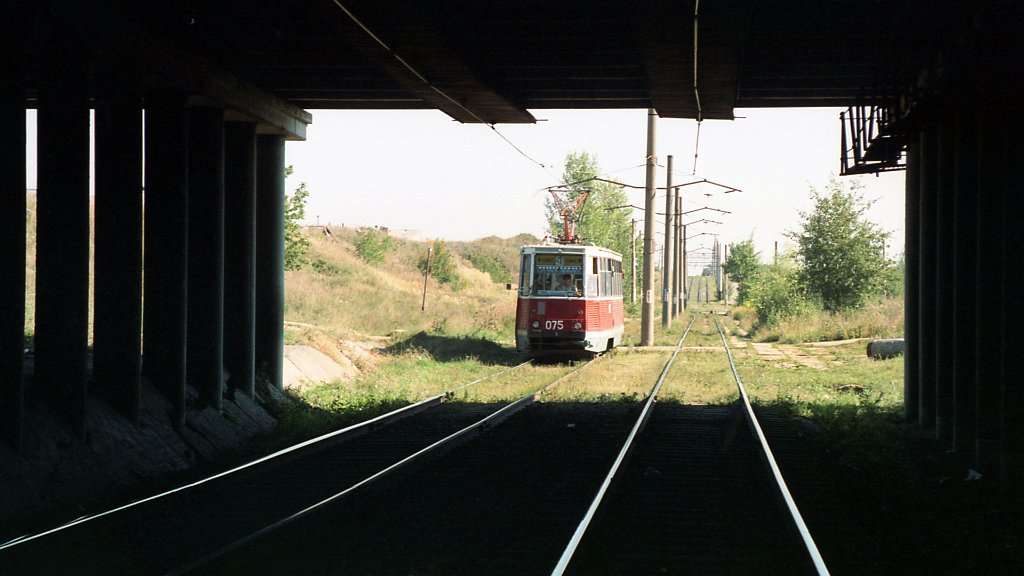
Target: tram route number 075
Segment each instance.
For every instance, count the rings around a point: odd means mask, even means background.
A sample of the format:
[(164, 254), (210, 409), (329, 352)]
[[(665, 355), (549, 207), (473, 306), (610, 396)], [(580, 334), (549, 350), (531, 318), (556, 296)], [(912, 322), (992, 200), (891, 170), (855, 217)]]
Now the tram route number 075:
[(564, 320), (546, 320), (543, 327), (547, 330), (560, 330), (564, 329)]

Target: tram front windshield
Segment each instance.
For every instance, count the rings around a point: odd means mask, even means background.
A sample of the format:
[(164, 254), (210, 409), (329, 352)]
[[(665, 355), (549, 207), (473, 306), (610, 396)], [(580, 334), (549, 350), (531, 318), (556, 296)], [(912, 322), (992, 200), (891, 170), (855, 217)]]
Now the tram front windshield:
[(583, 295), (583, 254), (551, 254), (537, 253), (534, 258), (533, 291), (534, 295), (563, 296), (579, 297)]

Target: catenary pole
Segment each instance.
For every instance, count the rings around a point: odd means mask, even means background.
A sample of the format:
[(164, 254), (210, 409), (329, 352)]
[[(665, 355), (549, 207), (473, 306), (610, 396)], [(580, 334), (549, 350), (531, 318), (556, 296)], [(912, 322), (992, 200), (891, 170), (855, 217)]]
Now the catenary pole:
[(684, 261), (682, 232), (681, 197), (682, 191), (677, 187), (674, 194), (675, 197), (676, 215), (675, 237), (676, 241), (675, 261), (676, 259), (674, 290), (675, 288), (674, 301), (674, 309), (677, 315), (682, 313), (684, 307), (682, 295), (685, 289), (683, 282), (683, 263)]
[(636, 304), (636, 278), (637, 274), (636, 257), (636, 219), (631, 219), (631, 252), (630, 256), (631, 264), (631, 303)]
[(655, 208), (654, 204), (656, 184), (655, 179), (656, 154), (655, 145), (657, 114), (654, 108), (648, 108), (645, 203), (643, 253), (644, 259), (643, 264), (641, 346), (649, 346), (653, 344), (654, 336), (654, 327), (653, 322), (654, 314), (652, 293), (654, 276), (654, 238)]
[(672, 309), (670, 295), (672, 285), (674, 240), (673, 235), (673, 217), (672, 167), (673, 159), (672, 155), (667, 155), (667, 177), (665, 207), (665, 237), (663, 253), (662, 280), (662, 329), (668, 329), (672, 323)]
[[(687, 233), (687, 228), (684, 223), (681, 227), (681, 231), (680, 235), (682, 244), (681, 253), (682, 251), (681, 290), (682, 303), (681, 304), (682, 310), (685, 310), (688, 303), (689, 297), (688, 272), (688, 261), (686, 237)], [(681, 215), (682, 203), (680, 199), (680, 209), (679, 214)]]

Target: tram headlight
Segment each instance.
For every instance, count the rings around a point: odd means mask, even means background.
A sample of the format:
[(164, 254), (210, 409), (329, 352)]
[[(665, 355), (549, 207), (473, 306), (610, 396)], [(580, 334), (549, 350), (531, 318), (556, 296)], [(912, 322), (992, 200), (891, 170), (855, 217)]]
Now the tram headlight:
[(532, 322), (532, 327), (535, 328), (539, 328), (539, 321), (536, 321), (536, 320)]
[(574, 330), (581, 330), (582, 328), (582, 323), (577, 321), (578, 322), (575, 322), (573, 326)]

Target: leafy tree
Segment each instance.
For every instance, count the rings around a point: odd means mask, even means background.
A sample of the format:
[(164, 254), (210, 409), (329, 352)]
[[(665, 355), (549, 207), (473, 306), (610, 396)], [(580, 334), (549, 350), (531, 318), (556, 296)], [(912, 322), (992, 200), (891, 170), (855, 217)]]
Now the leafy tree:
[(386, 231), (374, 228), (360, 228), (356, 233), (354, 244), (356, 249), (357, 254), (361, 259), (370, 264), (379, 264), (383, 261), (386, 254), (392, 250), (394, 246), (394, 241)]
[(731, 280), (738, 284), (738, 303), (742, 304), (748, 302), (750, 285), (757, 275), (761, 267), (759, 259), (759, 254), (754, 248), (752, 239), (730, 245), (729, 255), (724, 264), (724, 268)]
[(905, 270), (905, 260), (902, 254), (898, 260), (889, 260), (885, 262), (885, 269), (883, 269), (880, 290), (882, 295), (889, 298), (902, 296), (904, 292)]
[(868, 295), (879, 292), (886, 263), (883, 257), (883, 247), (888, 235), (864, 216), (871, 204), (865, 201), (856, 182), (847, 187), (833, 178), (823, 194), (812, 188), (811, 194), (815, 207), (809, 212), (801, 212), (801, 231), (788, 234), (797, 244), (797, 255), (802, 266), (798, 277), (808, 294), (818, 299), (826, 310), (835, 311), (860, 307)]
[[(284, 230), (285, 251), (284, 258), (284, 265), (286, 270), (297, 270), (307, 263), (307, 255), (310, 243), (303, 232), (300, 223), (305, 217), (305, 208), (309, 193), (305, 182), (301, 182), (292, 195), (285, 197)], [(285, 170), (285, 178), (293, 173), (293, 167), (289, 165)]]
[[(628, 204), (628, 198), (622, 188), (613, 184), (589, 180), (600, 174), (597, 158), (586, 152), (572, 152), (565, 157), (562, 181), (570, 190), (569, 198), (574, 201), (583, 190), (589, 190), (590, 194), (581, 214), (577, 228), (577, 235), (584, 241), (615, 250), (624, 256), (623, 267), (625, 275), (625, 286), (629, 286), (631, 264), (628, 260), (630, 249), (631, 209), (618, 207)], [(563, 222), (551, 198), (545, 200), (545, 212), (549, 225), (549, 233), (554, 236), (562, 235)], [(642, 252), (642, 241), (638, 241), (638, 253)], [(638, 255), (638, 271), (643, 269)]]
[[(444, 241), (438, 239), (433, 242), (429, 263), (430, 275), (442, 284), (447, 284), (454, 290), (459, 290), (462, 286), (462, 280), (458, 273), (454, 259), (451, 252)], [(423, 273), (428, 269), (428, 264), (427, 255), (424, 255), (419, 261), (417, 265), (420, 272)]]

